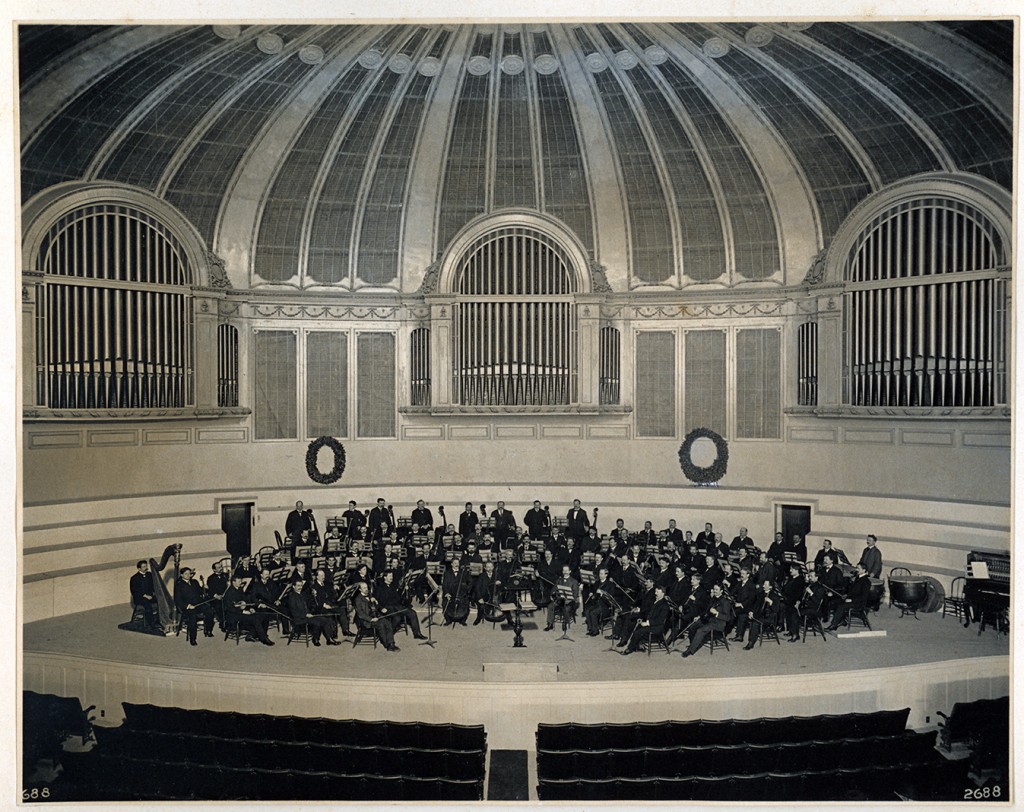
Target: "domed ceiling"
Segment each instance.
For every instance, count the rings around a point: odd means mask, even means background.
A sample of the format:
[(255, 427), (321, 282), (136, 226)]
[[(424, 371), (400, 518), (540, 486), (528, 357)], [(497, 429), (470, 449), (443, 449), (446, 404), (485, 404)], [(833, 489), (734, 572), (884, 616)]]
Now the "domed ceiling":
[(644, 24), (408, 26), (29, 26), (20, 28), (22, 200), (56, 183), (81, 180), (126, 184), (148, 190), (177, 207), (223, 259), (235, 286), (413, 292), (459, 230), (478, 216), (512, 207), (540, 211), (565, 223), (618, 290), (701, 284), (796, 284), (851, 210), (870, 193), (901, 178), (928, 171), (974, 172), (1010, 189), (1012, 168), (1013, 27), (1009, 21), (866, 24)]

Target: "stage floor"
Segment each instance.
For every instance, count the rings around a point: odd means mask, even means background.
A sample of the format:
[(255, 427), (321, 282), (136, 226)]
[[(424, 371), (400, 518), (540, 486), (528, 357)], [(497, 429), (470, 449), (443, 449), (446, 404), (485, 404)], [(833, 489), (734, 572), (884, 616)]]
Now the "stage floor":
[(214, 638), (199, 637), (199, 646), (190, 648), (185, 637), (163, 637), (118, 630), (129, 614), (127, 607), (110, 607), (24, 624), (23, 633), (24, 653), (55, 654), (126, 664), (285, 676), (461, 682), (499, 678), (514, 683), (517, 664), (522, 682), (551, 681), (574, 683), (728, 677), (778, 676), (910, 665), (1005, 655), (1008, 659), (1009, 637), (988, 629), (979, 636), (976, 624), (966, 629), (955, 618), (937, 613), (901, 617), (898, 610), (884, 605), (869, 618), (875, 631), (885, 631), (885, 636), (830, 635), (827, 641), (808, 635), (806, 642), (795, 643), (766, 641), (747, 652), (737, 643), (710, 656), (707, 649), (684, 661), (679, 654), (656, 651), (649, 657), (641, 652), (626, 656), (608, 650), (612, 641), (585, 636), (585, 626), (575, 625), (568, 631), (574, 642), (557, 640), (562, 629), (543, 632), (544, 616), (538, 612), (526, 625), (525, 648), (514, 649), (512, 632), (486, 623), (464, 627), (433, 627), (434, 649), (400, 633), (396, 640), (402, 651), (393, 653), (366, 645), (317, 648), (271, 636), (278, 644), (270, 648), (254, 642), (226, 642), (216, 630)]

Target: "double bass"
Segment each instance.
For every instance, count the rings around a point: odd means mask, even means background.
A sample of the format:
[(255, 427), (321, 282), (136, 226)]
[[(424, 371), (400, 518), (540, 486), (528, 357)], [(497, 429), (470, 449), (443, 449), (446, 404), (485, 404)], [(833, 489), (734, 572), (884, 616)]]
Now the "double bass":
[(444, 603), (443, 613), (446, 623), (464, 623), (469, 614), (470, 602), (468, 593), (470, 585), (467, 574), (467, 569), (460, 566), (458, 573), (451, 570), (446, 574), (443, 583), (443, 591), (448, 600)]

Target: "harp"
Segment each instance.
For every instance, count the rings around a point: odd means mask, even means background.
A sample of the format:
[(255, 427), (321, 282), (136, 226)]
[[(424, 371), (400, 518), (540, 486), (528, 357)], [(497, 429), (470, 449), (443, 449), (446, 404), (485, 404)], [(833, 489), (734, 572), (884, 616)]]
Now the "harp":
[(181, 544), (172, 544), (165, 549), (159, 562), (155, 559), (150, 559), (150, 569), (149, 574), (152, 580), (153, 595), (156, 599), (158, 608), (158, 621), (165, 635), (173, 635), (177, 629), (178, 615), (173, 598), (165, 583), (161, 574), (172, 558), (174, 562), (174, 570), (173, 583), (177, 584), (180, 568)]

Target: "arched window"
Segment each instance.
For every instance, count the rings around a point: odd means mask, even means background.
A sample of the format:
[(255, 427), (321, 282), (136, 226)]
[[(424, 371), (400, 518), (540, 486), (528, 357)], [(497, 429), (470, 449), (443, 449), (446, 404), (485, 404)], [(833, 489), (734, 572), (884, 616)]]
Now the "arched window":
[(903, 407), (985, 407), (1007, 403), (1006, 337), (1007, 249), (997, 229), (984, 213), (968, 202), (939, 196), (914, 198), (890, 207), (874, 217), (860, 233), (846, 257), (842, 275), (845, 282), (846, 402), (853, 405)]
[(37, 401), (52, 408), (166, 408), (193, 405), (193, 273), (181, 244), (158, 219), (129, 205), (104, 203), (79, 206), (55, 221), (40, 241), (39, 266), (44, 275), (37, 307)]
[(576, 273), (567, 252), (550, 236), (528, 227), (510, 226), (491, 231), (474, 240), (463, 253), (455, 274), (453, 316), (452, 377), (454, 402), (464, 406), (551, 406), (577, 403), (577, 372)]

